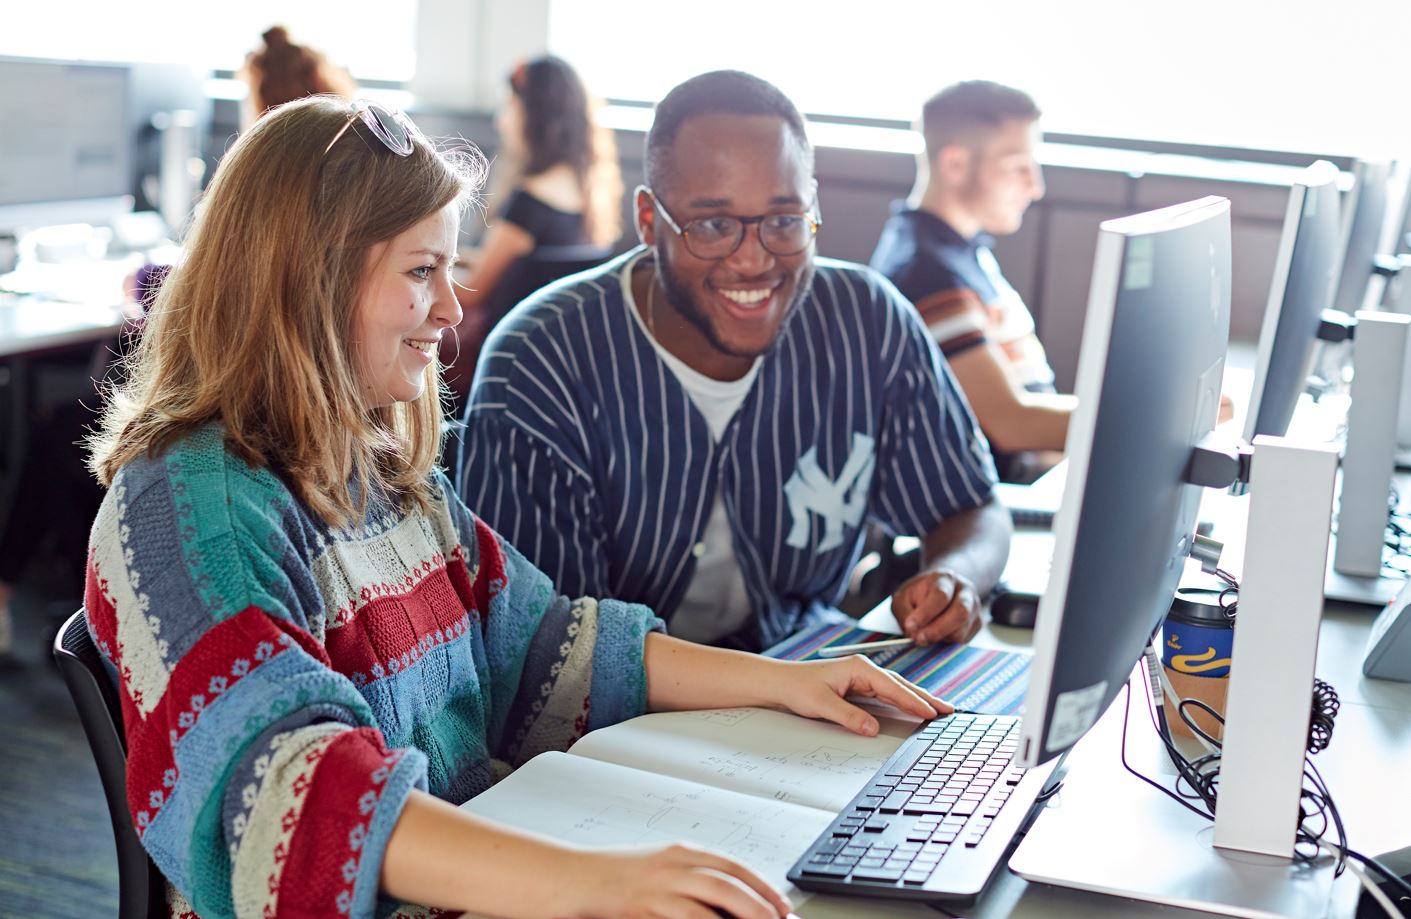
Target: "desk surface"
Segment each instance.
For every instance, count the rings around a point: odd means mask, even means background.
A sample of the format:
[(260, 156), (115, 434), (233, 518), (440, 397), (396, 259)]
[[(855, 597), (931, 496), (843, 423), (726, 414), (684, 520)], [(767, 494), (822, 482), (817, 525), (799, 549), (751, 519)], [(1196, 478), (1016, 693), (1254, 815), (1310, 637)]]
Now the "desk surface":
[(0, 327), (0, 358), (24, 356), (58, 347), (100, 341), (117, 336), (131, 318), (135, 318), (135, 305), (123, 302), (122, 281), (134, 267), (130, 259), (76, 264), (34, 265), (0, 278)]
[[(1411, 684), (1365, 678), (1360, 668), (1374, 611), (1330, 603), (1325, 609), (1318, 651), (1317, 675), (1337, 688), (1342, 705), (1330, 747), (1316, 761), (1344, 818), (1351, 847), (1371, 856), (1411, 846), (1411, 797), (1404, 793), (1406, 767), (1411, 761)], [(1000, 869), (984, 896), (963, 914), (981, 919), (1001, 916), (1088, 919), (1205, 914), (1028, 882), (1006, 869)], [(1074, 750), (1072, 770), (1083, 769), (1084, 755), (1116, 763), (1113, 731), (1103, 732), (1101, 724)], [(1032, 632), (987, 624), (973, 643), (1010, 651), (1029, 648)], [(885, 603), (862, 619), (861, 626), (882, 631), (899, 631)], [(1112, 836), (1121, 841), (1141, 838), (1130, 826), (1115, 826)], [(1107, 780), (1138, 782), (1123, 771), (1117, 776), (1105, 770)], [(1114, 714), (1122, 701), (1121, 696), (1109, 714)], [(1146, 726), (1134, 721), (1136, 732)]]
[(117, 337), (128, 323), (128, 312), (120, 304), (80, 304), (54, 301), (33, 297), (0, 299), (0, 358), (25, 356), (59, 347), (96, 342)]

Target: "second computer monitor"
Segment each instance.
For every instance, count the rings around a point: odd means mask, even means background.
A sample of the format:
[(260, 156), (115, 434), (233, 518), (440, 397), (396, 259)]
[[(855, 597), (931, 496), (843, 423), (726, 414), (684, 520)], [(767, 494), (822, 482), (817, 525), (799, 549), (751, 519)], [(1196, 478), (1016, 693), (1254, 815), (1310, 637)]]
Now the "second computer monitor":
[(1260, 434), (1284, 437), (1311, 369), (1322, 312), (1331, 305), (1340, 245), (1337, 180), (1339, 171), (1330, 163), (1321, 160), (1308, 167), (1291, 186), (1270, 292), (1258, 344), (1255, 372), (1244, 432), (1246, 442)]
[(1039, 763), (1064, 752), (1087, 732), (1120, 691), (1171, 602), (1194, 536), (1200, 489), (1185, 482), (1193, 448), (1213, 429), (1217, 415), (1229, 328), (1231, 263), (1229, 201), (1211, 197), (1101, 224), (1075, 389), (1080, 402), (1070, 424), (1066, 448), (1070, 464), (1064, 499), (1054, 522), (1055, 547), (1048, 587), (1039, 605), (1019, 756), (1027, 764)]
[(1360, 161), (1355, 166), (1355, 182), (1347, 200), (1341, 225), (1342, 241), (1342, 259), (1333, 304), (1338, 309), (1351, 314), (1363, 309), (1373, 272), (1373, 263), (1382, 245), (1387, 206), (1388, 185), (1391, 175), (1390, 162)]

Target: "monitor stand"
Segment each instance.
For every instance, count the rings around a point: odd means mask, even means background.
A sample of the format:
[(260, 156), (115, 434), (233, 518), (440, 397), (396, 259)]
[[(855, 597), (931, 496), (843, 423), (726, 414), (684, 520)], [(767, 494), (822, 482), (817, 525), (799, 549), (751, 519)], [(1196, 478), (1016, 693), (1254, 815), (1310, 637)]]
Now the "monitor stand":
[(1292, 860), (1309, 725), (1308, 694), (1312, 688), (1322, 602), (1319, 594), (1338, 458), (1333, 447), (1304, 447), (1274, 438), (1259, 437), (1254, 444), (1244, 572), (1230, 668), (1217, 809), (1214, 822), (1127, 771), (1122, 764), (1125, 722), (1128, 761), (1141, 773), (1166, 788), (1176, 786), (1147, 705), (1148, 685), (1141, 667), (1095, 729), (1072, 751), (1064, 789), (1039, 817), (1009, 864), (1026, 879), (1235, 916), (1315, 916), (1351, 914), (1360, 890), (1355, 878), (1334, 879), (1335, 860), (1326, 856), (1308, 867)]
[[(1302, 869), (1285, 859), (1213, 847), (1214, 823), (1192, 813), (1126, 771), (1119, 759), (1123, 706), (1129, 703), (1128, 762), (1140, 772), (1170, 787), (1175, 776), (1142, 706), (1122, 695), (1068, 757), (1069, 772), (1062, 788), (1037, 819), (1009, 862), (1009, 867), (1026, 880), (1232, 916), (1267, 917), (1353, 915), (1361, 887), (1350, 871), (1335, 880), (1330, 858), (1314, 868)], [(1131, 692), (1144, 704), (1145, 692), (1140, 677), (1131, 681)]]
[(1330, 547), (1324, 594), (1328, 599), (1379, 606), (1395, 595), (1405, 579), (1386, 576), (1383, 564), (1387, 524), (1387, 506), (1395, 465), (1397, 419), (1411, 329), (1411, 318), (1397, 313), (1358, 312), (1353, 355), (1354, 369), (1347, 419), (1347, 434), (1340, 479), (1337, 532)]
[(1384, 574), (1379, 576), (1367, 576), (1348, 574), (1336, 570), (1334, 560), (1337, 537), (1335, 533), (1330, 539), (1330, 548), (1324, 586), (1324, 596), (1329, 600), (1358, 605), (1381, 608), (1394, 598), (1406, 583), (1404, 578)]

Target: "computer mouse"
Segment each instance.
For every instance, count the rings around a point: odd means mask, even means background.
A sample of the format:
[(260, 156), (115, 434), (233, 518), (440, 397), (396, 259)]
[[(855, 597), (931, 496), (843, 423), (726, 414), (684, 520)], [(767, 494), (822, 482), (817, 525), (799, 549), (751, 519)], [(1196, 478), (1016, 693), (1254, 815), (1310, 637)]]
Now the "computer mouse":
[(1017, 628), (1033, 629), (1040, 597), (1031, 594), (1008, 591), (1002, 588), (997, 590), (990, 604), (990, 618), (994, 624)]

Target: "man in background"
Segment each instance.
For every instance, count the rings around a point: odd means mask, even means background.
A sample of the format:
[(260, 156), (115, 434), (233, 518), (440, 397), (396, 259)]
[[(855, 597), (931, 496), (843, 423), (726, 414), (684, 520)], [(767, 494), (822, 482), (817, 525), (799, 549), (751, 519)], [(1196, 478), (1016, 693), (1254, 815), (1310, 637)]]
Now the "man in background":
[(991, 82), (970, 80), (946, 88), (924, 104), (921, 125), (926, 147), (913, 196), (888, 220), (871, 261), (913, 303), (942, 350), (994, 450), (1002, 478), (1023, 480), (1038, 471), (1032, 451), (1062, 451), (1075, 398), (1054, 393), (1054, 376), (1036, 334), (1033, 319), (1019, 294), (1005, 279), (990, 248), (992, 236), (1016, 233), (1030, 204), (1044, 196), (1044, 182), (1034, 152), (1039, 139), (1039, 110), (1027, 93)]

